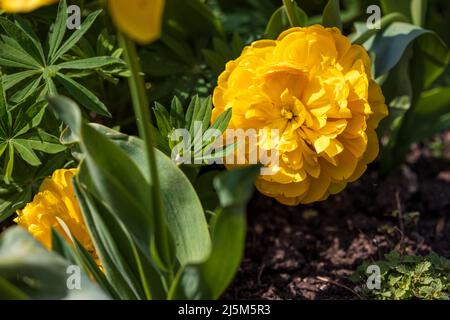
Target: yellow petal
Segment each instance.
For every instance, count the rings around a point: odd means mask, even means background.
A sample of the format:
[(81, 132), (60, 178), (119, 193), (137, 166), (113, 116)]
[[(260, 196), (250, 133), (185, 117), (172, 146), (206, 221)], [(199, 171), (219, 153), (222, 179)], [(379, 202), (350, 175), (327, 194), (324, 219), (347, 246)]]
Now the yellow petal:
[(0, 9), (2, 9), (9, 13), (25, 13), (30, 12), (44, 6), (52, 4), (58, 2), (58, 0), (0, 0)]
[(118, 29), (137, 42), (143, 44), (149, 43), (159, 38), (161, 31), (161, 25), (165, 0), (110, 0), (108, 5), (112, 17)]

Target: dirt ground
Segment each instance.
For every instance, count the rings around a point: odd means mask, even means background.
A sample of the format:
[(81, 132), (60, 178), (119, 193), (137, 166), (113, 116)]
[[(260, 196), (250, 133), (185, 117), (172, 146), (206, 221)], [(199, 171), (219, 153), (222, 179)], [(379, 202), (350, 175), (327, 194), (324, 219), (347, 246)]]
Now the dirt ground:
[(249, 206), (249, 228), (245, 257), (235, 281), (225, 294), (223, 299), (359, 299), (358, 290), (348, 278), (362, 261), (382, 259), (385, 253), (396, 250), (409, 254), (427, 254), (431, 250), (450, 259), (450, 132), (441, 136), (442, 147), (438, 157), (430, 149), (420, 145), (413, 146), (405, 165), (390, 177), (380, 177), (376, 163), (372, 165), (360, 180), (348, 186), (345, 191), (323, 202), (308, 206), (286, 207), (256, 193)]

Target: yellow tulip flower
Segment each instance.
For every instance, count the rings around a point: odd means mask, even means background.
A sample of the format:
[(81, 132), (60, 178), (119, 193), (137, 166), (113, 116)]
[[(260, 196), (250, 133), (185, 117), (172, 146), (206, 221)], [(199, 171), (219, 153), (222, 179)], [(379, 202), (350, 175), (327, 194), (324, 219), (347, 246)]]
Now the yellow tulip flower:
[(51, 251), (52, 240), (51, 233), (52, 227), (67, 239), (68, 243), (70, 241), (60, 224), (58, 218), (65, 223), (73, 237), (77, 239), (91, 255), (94, 259), (100, 265), (98, 257), (83, 218), (78, 202), (75, 195), (71, 180), (76, 173), (78, 169), (61, 169), (55, 171), (51, 178), (46, 178), (43, 182), (38, 193), (34, 197), (33, 201), (27, 204), (24, 209), (17, 212), (18, 216), (14, 221), (24, 228), (47, 248)]
[[(305, 204), (325, 199), (330, 195), (341, 191), (346, 185), (360, 177), (369, 163), (375, 159), (378, 153), (378, 140), (375, 131), (380, 120), (388, 114), (383, 95), (378, 85), (371, 77), (371, 61), (365, 49), (358, 45), (354, 45), (336, 28), (325, 28), (319, 25), (305, 28), (292, 28), (282, 33), (277, 40), (260, 40), (245, 48), (240, 57), (227, 63), (225, 71), (220, 75), (213, 99), (214, 106), (212, 122), (227, 108), (233, 108), (229, 128), (265, 130), (279, 129), (280, 139), (277, 149), (279, 156), (279, 165), (266, 168), (274, 174), (260, 176), (255, 184), (260, 192), (288, 205)], [(260, 148), (265, 148), (264, 138)]]
[(149, 43), (159, 38), (161, 31), (161, 23), (165, 0), (110, 0), (108, 3), (111, 15), (118, 29), (124, 33), (133, 40), (141, 44)]

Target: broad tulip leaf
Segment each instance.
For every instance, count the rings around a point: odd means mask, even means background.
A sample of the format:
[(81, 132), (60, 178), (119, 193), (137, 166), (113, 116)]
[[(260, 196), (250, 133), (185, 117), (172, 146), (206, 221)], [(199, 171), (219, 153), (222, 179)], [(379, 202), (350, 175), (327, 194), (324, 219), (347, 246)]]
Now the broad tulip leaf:
[[(264, 33), (267, 38), (272, 39), (276, 39), (279, 35), (281, 33), (286, 30), (290, 28), (290, 23), (284, 6), (279, 7), (272, 15), (267, 25)], [(306, 26), (308, 19), (308, 17), (304, 11), (294, 2), (295, 13), (300, 24), (299, 26), (302, 27)]]
[(343, 27), (341, 17), (339, 0), (328, 0), (328, 1), (324, 9), (322, 16), (322, 22), (323, 26), (328, 27), (338, 27), (341, 31)]
[[(70, 128), (79, 139), (85, 158), (85, 162), (92, 178), (96, 191), (101, 199), (105, 202), (120, 221), (125, 224), (144, 252), (148, 251), (148, 246), (152, 238), (152, 220), (151, 187), (140, 170), (120, 148), (102, 134), (82, 121), (80, 111), (77, 105), (69, 99), (57, 96), (49, 98), (49, 105)], [(115, 161), (110, 161), (112, 156)]]
[[(86, 192), (77, 182), (74, 186), (78, 201), (82, 210), (85, 222), (89, 230), (95, 247), (105, 270), (105, 274), (119, 296), (123, 299), (136, 299), (143, 298), (143, 294), (135, 276), (130, 271), (129, 265), (117, 247), (116, 242), (112, 234), (100, 212), (107, 209)], [(87, 169), (83, 167), (80, 174), (87, 175), (82, 171)]]
[(449, 128), (450, 126), (450, 88), (447, 87), (443, 88), (435, 88), (422, 93), (415, 106), (414, 111), (411, 115), (411, 119), (404, 123), (404, 134), (403, 138), (407, 139), (411, 142), (419, 141), (431, 137), (436, 134)]
[(68, 269), (71, 263), (54, 253), (48, 251), (31, 236), (27, 231), (20, 227), (13, 227), (4, 233), (0, 239), (0, 277), (7, 281), (29, 297), (33, 299), (108, 299), (109, 297), (80, 270), (80, 288), (75, 290), (68, 289), (68, 278), (71, 274)]
[[(210, 252), (211, 248), (211, 242), (207, 224), (201, 203), (194, 189), (189, 180), (170, 158), (160, 151), (155, 148), (162, 197), (164, 207), (167, 213), (169, 228), (174, 238), (177, 251), (177, 256), (181, 265), (202, 261), (206, 259)], [(132, 158), (146, 176), (149, 177), (143, 151), (142, 140), (136, 138), (130, 137), (129, 141), (117, 141), (118, 145)]]
[(385, 29), (378, 33), (371, 39), (364, 44), (367, 50), (375, 54), (375, 59), (374, 63), (375, 69), (375, 77), (378, 77), (390, 71), (400, 60), (408, 46), (415, 42), (413, 59), (419, 63), (414, 65), (414, 68), (418, 68), (421, 75), (418, 79), (423, 83), (423, 87), (428, 87), (443, 71), (448, 64), (449, 60), (449, 52), (446, 46), (434, 32), (409, 24), (401, 22), (394, 22)]
[[(213, 241), (213, 249), (209, 258), (205, 262), (198, 264), (190, 264), (180, 270), (169, 293), (169, 299), (218, 299), (231, 282), (240, 264), (244, 252), (246, 228), (245, 206), (252, 193), (254, 180), (259, 172), (259, 168), (252, 167), (223, 173), (216, 178), (214, 185), (218, 193), (222, 208), (218, 212), (211, 225), (211, 229)], [(229, 236), (232, 229), (232, 237)]]

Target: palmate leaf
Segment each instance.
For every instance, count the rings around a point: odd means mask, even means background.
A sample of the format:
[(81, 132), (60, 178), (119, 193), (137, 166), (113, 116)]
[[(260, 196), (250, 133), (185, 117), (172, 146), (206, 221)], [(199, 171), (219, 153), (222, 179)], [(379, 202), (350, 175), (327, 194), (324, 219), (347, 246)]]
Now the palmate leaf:
[(102, 115), (110, 117), (111, 115), (104, 104), (99, 100), (99, 98), (86, 88), (77, 82), (68, 77), (63, 74), (58, 72), (56, 78), (57, 81), (63, 85), (66, 89), (79, 103), (83, 105), (89, 109), (98, 113)]
[(89, 29), (97, 17), (103, 10), (97, 10), (89, 15), (81, 25), (79, 29), (77, 29), (55, 53), (51, 56), (49, 56), (50, 60), (50, 64), (54, 64), (60, 57), (71, 49), (82, 37)]
[(31, 148), (26, 140), (19, 141), (15, 140), (14, 139), (11, 143), (17, 151), (21, 158), (31, 165), (34, 166), (38, 166), (42, 163), (41, 162), (38, 157), (34, 152), (32, 148)]
[(5, 75), (4, 78), (4, 86), (5, 90), (7, 90), (13, 87), (24, 80), (33, 76), (40, 74), (42, 72), (39, 70), (27, 70), (20, 72), (9, 75)]
[(19, 104), (26, 99), (31, 95), (39, 91), (40, 88), (41, 91), (43, 87), (39, 88), (39, 87), (43, 78), (42, 76), (39, 76), (35, 78), (30, 78), (26, 80), (26, 86), (21, 89), (15, 92), (10, 98), (10, 102), (13, 104)]
[(172, 131), (172, 127), (170, 121), (170, 116), (166, 108), (157, 102), (155, 102), (155, 106), (153, 109), (154, 115), (155, 113), (156, 123), (157, 125), (159, 130), (161, 131), (161, 135), (164, 137), (168, 137), (169, 133)]
[(93, 73), (95, 69), (102, 79), (114, 81), (113, 75), (121, 73), (125, 68), (124, 62), (117, 57), (102, 56), (68, 61), (58, 64), (66, 53), (74, 49), (77, 43), (83, 43), (83, 37), (101, 12), (101, 10), (90, 13), (83, 22), (79, 29), (75, 30), (65, 41), (67, 14), (67, 1), (60, 1), (56, 20), (48, 37), (48, 52), (44, 52), (41, 44), (31, 28), (20, 18), (16, 18), (13, 22), (4, 17), (0, 17), (0, 26), (4, 29), (6, 34), (1, 36), (0, 41), (2, 48), (0, 52), (0, 65), (5, 67), (23, 69), (18, 72), (7, 75), (5, 81), (5, 89), (8, 90), (20, 84), (20, 89), (15, 91), (10, 99), (13, 104), (18, 104), (36, 91), (39, 91), (41, 97), (57, 94), (60, 84), (79, 102), (88, 109), (110, 118), (110, 114), (103, 103), (89, 90), (70, 78), (84, 77)]
[(17, 162), (13, 183), (7, 184), (3, 181), (5, 177), (1, 177), (0, 182), (0, 223), (16, 212), (16, 210), (24, 207), (31, 199), (33, 194), (38, 190), (42, 180), (52, 174), (57, 169), (64, 167), (67, 162), (67, 155), (64, 153), (59, 153), (54, 155), (44, 155), (41, 157), (42, 165), (38, 167), (33, 167), (28, 165), (23, 161)]
[(0, 63), (2, 66), (9, 67), (21, 68), (30, 69), (39, 69), (40, 65), (26, 50), (21, 47), (17, 41), (12, 38), (5, 36), (0, 36), (0, 44), (2, 48), (0, 52)]
[(67, 8), (67, 1), (60, 1), (59, 3), (57, 16), (52, 30), (49, 35), (49, 41), (48, 39), (49, 47), (47, 62), (52, 65), (52, 60), (56, 52), (60, 46), (62, 42), (67, 28), (66, 25), (68, 17)]
[(191, 152), (196, 163), (210, 163), (223, 157), (233, 150), (234, 145), (229, 145), (219, 152), (212, 153), (217, 139), (227, 129), (232, 113), (232, 108), (228, 109), (217, 117), (216, 121), (211, 125), (212, 106), (211, 97), (203, 98), (196, 95), (191, 100), (184, 116), (183, 107), (177, 96), (172, 99), (170, 114), (165, 107), (156, 102), (154, 110), (157, 122), (158, 130), (155, 130), (155, 135), (162, 141), (155, 146), (168, 155), (172, 154), (170, 148), (175, 148), (174, 141), (170, 141), (170, 133), (177, 129), (188, 129), (191, 137)]
[(185, 124), (183, 107), (179, 98), (175, 96), (172, 100), (171, 104), (170, 113), (170, 123), (173, 129), (174, 128), (183, 128)]
[(119, 64), (123, 64), (123, 61), (120, 59), (108, 56), (101, 56), (97, 57), (75, 60), (61, 63), (56, 66), (60, 69), (71, 69), (76, 70), (93, 69), (105, 67), (110, 65)]
[(36, 131), (26, 134), (14, 139), (15, 141), (20, 142), (27, 142), (31, 149), (47, 153), (48, 154), (55, 154), (63, 151), (67, 148), (60, 143), (58, 138), (42, 130), (38, 129)]
[(17, 41), (20, 45), (28, 53), (39, 63), (41, 64), (45, 62), (44, 52), (42, 46), (39, 41), (34, 35), (30, 35), (29, 31), (26, 31), (25, 28), (26, 28), (25, 23), (22, 19), (18, 18), (15, 23), (12, 22), (4, 17), (0, 17), (0, 24), (9, 36)]
[[(15, 157), (19, 157), (31, 166), (37, 166), (41, 165), (40, 155), (36, 151), (47, 153), (58, 153), (64, 151), (65, 147), (60, 144), (57, 138), (43, 131), (35, 128), (41, 124), (45, 111), (46, 101), (41, 101), (35, 102), (40, 92), (33, 92), (21, 105), (10, 108), (5, 99), (5, 94), (3, 88), (3, 76), (0, 81), (0, 102), (0, 157), (4, 157), (3, 181), (9, 184), (12, 179), (12, 174), (14, 170)], [(10, 202), (13, 198), (17, 200), (21, 197), (9, 197), (6, 202), (4, 209), (5, 215), (9, 215)]]

